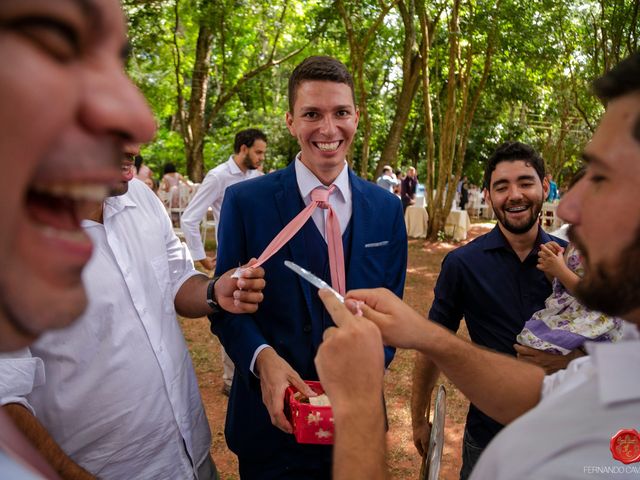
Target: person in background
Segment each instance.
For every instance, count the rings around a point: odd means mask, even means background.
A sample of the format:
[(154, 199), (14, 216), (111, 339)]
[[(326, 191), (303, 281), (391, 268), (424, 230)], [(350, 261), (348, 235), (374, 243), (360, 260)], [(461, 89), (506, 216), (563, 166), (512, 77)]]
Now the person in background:
[(549, 192), (546, 201), (551, 202), (558, 200), (560, 197), (557, 184), (556, 183), (553, 179), (552, 173), (548, 173), (547, 175), (547, 179), (549, 183)]
[(376, 181), (377, 185), (390, 192), (390, 193), (394, 193), (394, 189), (400, 182), (395, 176), (391, 167), (387, 165), (383, 167), (382, 174)]
[(406, 211), (406, 209), (409, 205), (413, 205), (415, 202), (415, 198), (417, 187), (418, 182), (416, 169), (413, 167), (409, 167), (406, 175), (401, 184), (401, 199), (403, 207), (403, 211)]
[(267, 137), (261, 130), (253, 128), (239, 131), (234, 138), (234, 152), (227, 161), (210, 170), (184, 212), (180, 220), (181, 228), (185, 236), (185, 240), (194, 260), (199, 262), (206, 270), (213, 270), (215, 266), (215, 258), (207, 257), (204, 248), (199, 227), (209, 208), (211, 207), (214, 221), (217, 227), (220, 223), (220, 211), (225, 192), (228, 187), (237, 183), (262, 175), (258, 168), (263, 164), (267, 149)]
[(134, 161), (136, 172), (134, 177), (143, 182), (153, 190), (155, 190), (154, 185), (153, 175), (153, 171), (145, 164), (142, 155), (138, 154), (139, 155), (135, 155)]
[[(484, 174), (485, 197), (499, 221), (492, 231), (453, 251), (445, 257), (434, 291), (434, 300), (428, 315), (430, 320), (457, 333), (463, 316), (472, 341), (481, 346), (513, 356), (517, 353), (513, 346), (517, 335), (534, 312), (543, 308), (545, 300), (552, 292), (551, 283), (537, 267), (538, 251), (542, 244), (555, 241), (564, 246), (565, 242), (546, 233), (539, 225), (539, 217), (548, 187), (543, 159), (533, 148), (520, 142), (506, 142), (497, 148), (486, 162)], [(431, 393), (439, 374), (439, 369), (429, 356), (418, 354), (414, 365), (412, 392), (412, 422), (414, 442), (421, 456), (427, 450), (430, 428), (425, 412), (429, 412)], [(503, 426), (483, 413), (473, 402), (468, 412), (463, 441), (461, 479), (467, 479), (484, 448)]]
[(188, 184), (183, 176), (179, 173), (178, 173), (174, 164), (169, 162), (164, 165), (163, 170), (163, 175), (158, 189), (169, 194), (169, 203), (171, 207), (175, 207), (179, 206), (180, 198), (179, 186), (183, 185), (191, 191), (192, 187)]
[(460, 195), (460, 209), (464, 211), (469, 201), (469, 187), (468, 182), (465, 181), (461, 186)]
[[(234, 140), (234, 154), (230, 156), (228, 160), (208, 172), (198, 190), (190, 202), (180, 219), (180, 224), (188, 247), (194, 260), (199, 262), (206, 270), (215, 270), (216, 257), (210, 257), (206, 255), (202, 238), (200, 232), (200, 224), (207, 214), (208, 209), (212, 208), (212, 215), (217, 229), (220, 223), (220, 211), (225, 192), (228, 187), (242, 181), (257, 177), (263, 174), (258, 168), (263, 164), (266, 155), (267, 145), (267, 136), (259, 129), (246, 129), (237, 133)], [(230, 392), (234, 371), (234, 364), (221, 346), (221, 352), (223, 367), (223, 393), (228, 396)]]

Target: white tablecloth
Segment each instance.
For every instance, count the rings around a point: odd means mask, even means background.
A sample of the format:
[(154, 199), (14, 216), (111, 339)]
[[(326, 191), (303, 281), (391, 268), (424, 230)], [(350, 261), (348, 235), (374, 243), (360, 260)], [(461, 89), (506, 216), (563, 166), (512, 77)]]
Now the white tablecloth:
[(466, 240), (468, 231), (471, 224), (467, 210), (451, 210), (445, 222), (445, 234), (452, 236), (454, 241), (459, 241)]
[(426, 238), (428, 225), (428, 215), (426, 209), (420, 206), (412, 205), (413, 206), (408, 206), (405, 212), (405, 220), (408, 236), (414, 238)]

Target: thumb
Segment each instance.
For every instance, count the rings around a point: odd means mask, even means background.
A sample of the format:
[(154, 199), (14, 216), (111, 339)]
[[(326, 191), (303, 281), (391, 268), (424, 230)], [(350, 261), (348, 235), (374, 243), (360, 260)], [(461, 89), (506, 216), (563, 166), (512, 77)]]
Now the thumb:
[(314, 397), (318, 394), (306, 384), (302, 379), (296, 372), (292, 372), (289, 376), (288, 380), (292, 386), (293, 386), (304, 395), (308, 397)]
[(365, 303), (360, 303), (359, 306), (362, 313), (362, 317), (370, 321), (380, 327), (386, 319), (387, 315), (379, 312), (375, 310), (369, 306)]
[(252, 268), (257, 263), (257, 259), (254, 257), (252, 257), (248, 262), (240, 267), (241, 269), (245, 269)]

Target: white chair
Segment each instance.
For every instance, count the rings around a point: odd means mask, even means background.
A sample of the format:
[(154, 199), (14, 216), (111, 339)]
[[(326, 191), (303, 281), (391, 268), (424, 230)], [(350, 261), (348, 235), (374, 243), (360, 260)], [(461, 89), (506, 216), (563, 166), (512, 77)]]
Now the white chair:
[(181, 216), (188, 204), (192, 194), (191, 187), (187, 185), (180, 183), (178, 187), (171, 188), (169, 192), (169, 214), (174, 225), (179, 225)]
[(557, 203), (545, 202), (542, 208), (542, 216), (541, 220), (543, 229), (547, 231), (552, 231), (557, 229), (562, 226), (563, 222), (557, 215), (556, 211), (557, 209)]

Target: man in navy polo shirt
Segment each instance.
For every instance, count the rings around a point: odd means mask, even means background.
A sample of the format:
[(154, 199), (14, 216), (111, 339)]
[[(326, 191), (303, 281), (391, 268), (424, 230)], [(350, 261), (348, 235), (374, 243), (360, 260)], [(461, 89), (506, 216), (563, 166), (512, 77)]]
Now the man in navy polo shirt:
[[(539, 245), (553, 240), (565, 247), (567, 243), (544, 232), (539, 225), (538, 218), (549, 188), (545, 175), (544, 160), (530, 146), (517, 142), (507, 142), (500, 146), (487, 161), (484, 177), (485, 197), (494, 210), (498, 223), (492, 231), (445, 256), (434, 292), (435, 297), (428, 317), (456, 333), (464, 316), (472, 342), (499, 352), (516, 355), (513, 345), (524, 324), (534, 312), (544, 307), (545, 300), (551, 293), (551, 285), (542, 271), (536, 269)], [(435, 364), (422, 354), (417, 354), (413, 375), (412, 402), (412, 420), (414, 443), (422, 455), (428, 443), (430, 428), (425, 412), (429, 412), (431, 392), (440, 373)], [(471, 404), (468, 413), (463, 442), (461, 479), (467, 479), (483, 450), (502, 427)]]

